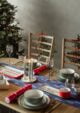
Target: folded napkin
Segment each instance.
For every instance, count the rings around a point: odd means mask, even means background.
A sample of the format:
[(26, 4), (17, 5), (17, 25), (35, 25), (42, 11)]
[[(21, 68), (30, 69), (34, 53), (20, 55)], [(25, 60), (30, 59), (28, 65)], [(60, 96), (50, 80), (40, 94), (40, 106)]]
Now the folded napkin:
[(43, 71), (47, 69), (49, 67), (47, 65), (43, 65), (33, 70), (34, 72), (34, 74), (38, 74)]
[(21, 95), (26, 91), (30, 89), (32, 89), (32, 85), (30, 84), (28, 84), (26, 85), (15, 92), (11, 93), (9, 96), (5, 97), (5, 101), (6, 103), (10, 103), (14, 101)]

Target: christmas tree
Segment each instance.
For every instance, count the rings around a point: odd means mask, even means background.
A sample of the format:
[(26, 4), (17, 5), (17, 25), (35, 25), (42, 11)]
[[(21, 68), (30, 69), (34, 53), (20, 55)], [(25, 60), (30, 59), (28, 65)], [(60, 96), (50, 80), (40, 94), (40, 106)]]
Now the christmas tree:
[(18, 23), (15, 18), (15, 14), (17, 11), (15, 6), (10, 4), (7, 0), (0, 0), (0, 55), (7, 56), (6, 49), (6, 45), (11, 44), (9, 45), (13, 45), (13, 52), (12, 56), (15, 57), (19, 56), (18, 55), (18, 46), (19, 42), (22, 38), (22, 37), (21, 33), (20, 33), (22, 29), (19, 27), (18, 28)]

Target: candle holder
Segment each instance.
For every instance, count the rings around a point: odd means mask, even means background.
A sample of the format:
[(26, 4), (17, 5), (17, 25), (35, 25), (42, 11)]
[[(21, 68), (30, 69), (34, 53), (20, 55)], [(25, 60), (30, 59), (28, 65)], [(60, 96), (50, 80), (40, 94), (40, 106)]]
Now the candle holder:
[(22, 79), (24, 82), (29, 82), (27, 83), (31, 82), (29, 83), (34, 82), (37, 80), (33, 73), (33, 69), (34, 59), (30, 58), (31, 59), (26, 59), (26, 57), (24, 57), (24, 75)]

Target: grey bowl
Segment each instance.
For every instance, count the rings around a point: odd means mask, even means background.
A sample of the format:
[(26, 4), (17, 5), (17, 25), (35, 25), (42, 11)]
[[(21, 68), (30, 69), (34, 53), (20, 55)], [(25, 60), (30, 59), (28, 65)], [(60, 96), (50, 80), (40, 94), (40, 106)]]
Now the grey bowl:
[(27, 91), (24, 93), (24, 96), (25, 100), (29, 102), (29, 103), (36, 104), (41, 102), (43, 98), (44, 94), (43, 91), (36, 89), (32, 89)]
[(59, 73), (59, 74), (65, 78), (73, 78), (74, 76), (75, 71), (73, 69), (69, 68), (64, 68), (60, 70)]

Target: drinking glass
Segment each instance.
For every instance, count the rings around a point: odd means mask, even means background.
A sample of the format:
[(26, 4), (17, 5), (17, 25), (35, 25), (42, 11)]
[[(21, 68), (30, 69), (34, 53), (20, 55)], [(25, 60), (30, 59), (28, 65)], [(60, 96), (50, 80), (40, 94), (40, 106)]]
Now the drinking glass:
[(24, 59), (24, 75), (23, 80), (24, 78), (26, 82), (28, 78), (29, 80), (27, 81), (31, 81), (33, 78), (33, 63), (32, 59), (26, 59), (26, 56)]
[(6, 45), (6, 51), (9, 57), (9, 64), (10, 62), (11, 55), (13, 52), (13, 45)]

